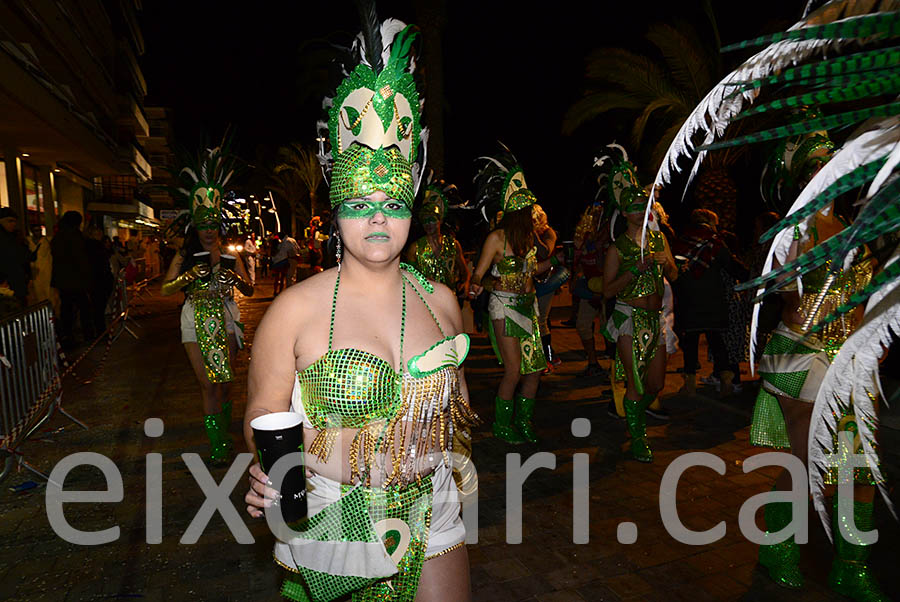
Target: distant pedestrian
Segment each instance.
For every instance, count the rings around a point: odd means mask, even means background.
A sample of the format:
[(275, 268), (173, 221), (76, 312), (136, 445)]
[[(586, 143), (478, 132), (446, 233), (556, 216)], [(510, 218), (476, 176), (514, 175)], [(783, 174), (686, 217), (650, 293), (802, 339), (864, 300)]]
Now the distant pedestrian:
[(53, 264), (51, 284), (59, 290), (61, 301), (60, 332), (61, 345), (65, 348), (72, 348), (75, 344), (74, 332), (76, 321), (80, 322), (81, 332), (86, 342), (92, 340), (96, 333), (92, 316), (92, 308), (89, 291), (92, 285), (92, 271), (84, 237), (81, 231), (82, 215), (76, 211), (67, 211), (59, 221), (59, 230), (51, 242)]
[(0, 211), (0, 271), (4, 274), (8, 289), (12, 291), (16, 302), (20, 307), (25, 308), (28, 291), (28, 286), (31, 276), (30, 265), (31, 253), (18, 227), (18, 216), (11, 208), (3, 207)]

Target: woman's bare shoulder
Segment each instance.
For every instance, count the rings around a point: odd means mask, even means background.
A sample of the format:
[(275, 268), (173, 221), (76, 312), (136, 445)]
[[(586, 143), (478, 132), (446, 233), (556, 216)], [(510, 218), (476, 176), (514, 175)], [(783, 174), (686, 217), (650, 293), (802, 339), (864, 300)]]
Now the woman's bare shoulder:
[[(442, 324), (452, 324), (455, 333), (462, 332), (462, 317), (456, 294), (456, 293), (442, 283), (434, 283), (434, 291), (428, 300)], [(445, 334), (451, 334), (449, 330), (445, 328)]]

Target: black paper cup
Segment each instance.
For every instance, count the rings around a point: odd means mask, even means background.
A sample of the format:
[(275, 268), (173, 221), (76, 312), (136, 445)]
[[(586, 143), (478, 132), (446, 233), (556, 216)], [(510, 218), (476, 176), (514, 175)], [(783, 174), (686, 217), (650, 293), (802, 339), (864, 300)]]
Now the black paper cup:
[[(195, 264), (201, 264), (205, 265), (211, 269), (211, 259), (210, 252), (206, 251), (202, 251), (194, 253)], [(203, 281), (208, 281), (210, 277), (210, 274), (208, 274), (202, 278)]]
[(221, 254), (220, 257), (220, 269), (226, 269), (234, 270), (236, 263), (236, 257), (225, 254)]
[[(259, 460), (263, 471), (268, 474), (276, 462), (282, 457), (288, 454), (303, 451), (303, 426), (301, 416), (294, 412), (277, 412), (264, 415), (253, 419), (250, 424), (253, 431)], [(303, 466), (297, 465), (287, 471), (282, 483), (272, 484), (281, 494), (280, 504), (283, 520), (288, 523), (294, 522), (306, 516), (307, 512), (307, 505), (305, 485), (305, 471)]]

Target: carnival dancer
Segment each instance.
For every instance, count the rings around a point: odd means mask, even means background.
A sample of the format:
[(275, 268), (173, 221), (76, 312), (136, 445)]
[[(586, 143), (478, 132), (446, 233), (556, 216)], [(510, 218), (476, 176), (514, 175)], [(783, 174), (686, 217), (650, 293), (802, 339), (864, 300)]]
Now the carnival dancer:
[[(883, 78), (893, 68), (900, 13), (879, 5), (830, 2), (811, 12), (816, 3), (809, 3), (803, 18), (787, 31), (736, 44), (734, 48), (765, 46), (716, 85), (687, 119), (664, 157), (656, 182), (670, 183), (684, 155), (690, 155), (703, 139), (693, 170), (707, 152), (751, 143), (782, 140), (774, 186), (791, 205), (784, 218), (761, 237), (760, 242), (772, 241), (761, 276), (738, 287), (758, 291), (750, 335), (752, 368), (760, 301), (773, 293), (784, 292), (786, 307), (759, 363), (764, 387), (757, 400), (751, 434), (753, 443), (788, 449), (806, 462), (814, 505), (836, 547), (828, 582), (831, 589), (861, 602), (886, 600), (867, 561), (873, 549), (864, 534), (872, 529), (874, 484), (891, 508), (876, 450), (880, 385), (878, 364), (900, 324), (900, 256), (896, 248), (897, 221), (891, 217), (900, 205), (896, 177), (896, 147), (900, 143), (895, 90), (882, 86)], [(760, 549), (760, 562), (778, 584), (799, 589), (803, 584), (797, 543), (786, 529), (793, 519), (789, 502), (765, 504), (766, 542)], [(720, 140), (730, 121), (791, 108), (777, 127)], [(838, 490), (831, 505), (825, 499), (836, 479), (847, 485), (857, 481), (852, 501)], [(850, 133), (832, 154), (825, 130), (838, 127)], [(815, 111), (798, 120), (794, 108), (809, 103), (828, 105), (830, 116)], [(837, 217), (844, 194), (856, 200), (846, 222)], [(859, 453), (865, 466), (850, 469), (846, 460)], [(869, 253), (889, 258), (879, 267), (872, 262)], [(843, 448), (844, 432), (851, 433), (850, 449)], [(787, 489), (785, 476), (776, 481), (776, 489)], [(891, 62), (886, 71), (869, 67)], [(880, 35), (871, 35), (876, 23)]]
[(652, 454), (647, 437), (645, 412), (664, 386), (666, 359), (662, 306), (665, 277), (672, 283), (677, 277), (678, 271), (665, 236), (656, 229), (646, 232), (646, 245), (642, 240), (642, 227), (648, 196), (638, 182), (635, 168), (629, 161), (623, 148), (610, 144), (611, 150), (621, 152), (621, 157), (609, 156), (611, 167), (607, 186), (611, 203), (626, 220), (626, 230), (615, 239), (605, 257), (603, 294), (607, 299), (616, 298), (615, 306), (607, 322), (604, 334), (616, 347), (615, 373), (617, 379), (627, 383), (623, 402), (627, 427), (631, 438), (631, 455), (640, 462), (652, 462)]
[(233, 287), (246, 296), (253, 296), (253, 287), (240, 257), (226, 256), (220, 245), (224, 188), (232, 174), (232, 161), (225, 150), (221, 147), (208, 150), (200, 156), (197, 164), (183, 169), (179, 174), (191, 187), (177, 189), (190, 202), (189, 223), (183, 246), (170, 263), (161, 291), (164, 296), (182, 291), (186, 296), (181, 312), (181, 338), (200, 386), (204, 413), (204, 424), (211, 448), (211, 462), (218, 463), (227, 461), (232, 448), (232, 440), (228, 430), (231, 420), (232, 402), (228, 399), (230, 382), (234, 379), (231, 364), (242, 341), (242, 328), (239, 309), (233, 298)]
[[(476, 298), (489, 284), (482, 281), (490, 268), (493, 280), (490, 285), (488, 332), (496, 355), (504, 370), (495, 400), (495, 418), (492, 429), (495, 436), (511, 443), (538, 442), (532, 423), (536, 396), (541, 374), (547, 367), (539, 330), (537, 301), (534, 291), (533, 276), (561, 263), (560, 257), (554, 255), (542, 262), (537, 262), (532, 212), (536, 197), (526, 186), (523, 171), (512, 154), (504, 147), (504, 152), (494, 157), (484, 157), (485, 165), (475, 178), (478, 189), (476, 202), (484, 208), (494, 204), (502, 208), (497, 227), (486, 238), (470, 285), (470, 298)], [(493, 211), (485, 210), (483, 215), (493, 215)]]
[[(808, 442), (814, 405), (824, 378), (841, 347), (862, 319), (861, 306), (816, 334), (807, 332), (810, 324), (816, 324), (848, 301), (854, 293), (869, 284), (875, 264), (866, 248), (862, 248), (848, 270), (826, 264), (781, 287), (782, 308), (781, 321), (771, 335), (759, 362), (761, 385), (754, 409), (750, 440), (752, 445), (788, 450), (809, 466)], [(780, 175), (781, 194), (797, 196), (832, 157), (834, 145), (823, 131), (778, 146), (773, 171)], [(789, 263), (846, 229), (847, 221), (838, 215), (832, 202), (803, 222), (805, 233), (796, 225), (783, 263)], [(774, 581), (784, 587), (799, 588), (805, 583), (799, 566), (800, 549), (792, 536), (783, 542), (760, 545), (759, 560)], [(867, 549), (837, 538), (837, 553), (830, 581), (842, 594), (849, 582), (861, 584), (868, 594), (881, 595), (865, 564), (855, 564), (867, 555)], [(856, 483), (855, 501), (857, 521), (870, 529), (875, 485), (871, 470), (856, 470), (854, 476)], [(791, 503), (775, 502), (766, 505), (764, 511), (767, 533), (778, 532), (791, 522)], [(775, 490), (790, 491), (793, 485), (790, 473), (784, 469), (775, 484)], [(825, 484), (837, 484), (837, 469), (826, 473)], [(856, 421), (850, 412), (842, 412), (843, 424)], [(782, 262), (775, 258), (771, 263), (773, 270), (782, 267)], [(847, 556), (849, 564), (838, 561), (842, 553)]]
[(449, 206), (448, 195), (455, 187), (439, 181), (426, 187), (424, 200), (418, 212), (418, 217), (426, 234), (409, 246), (406, 260), (427, 278), (443, 284), (462, 297), (468, 292), (470, 273), (464, 257), (462, 247), (452, 234), (444, 231), (443, 225)]
[[(332, 600), (352, 591), (353, 601), (433, 601), (445, 599), (449, 589), (456, 600), (470, 600), (466, 540), (449, 458), (454, 431), (474, 422), (461, 365), (470, 347), (455, 296), (446, 287), (432, 283), (399, 260), (407, 238), (424, 154), (419, 95), (411, 72), (417, 29), (390, 18), (379, 27), (372, 8), (354, 47), (358, 63), (328, 100), (328, 129), (320, 132), (331, 147), (322, 158), (330, 163), (330, 198), (335, 217), (334, 231), (337, 265), (284, 290), (269, 308), (256, 332), (249, 376), (249, 402), (244, 431), (250, 450), (254, 449), (250, 420), (270, 412), (293, 411), (304, 417), (309, 519), (301, 522), (292, 539), (275, 543), (275, 560), (288, 571), (281, 594), (292, 600)], [(258, 517), (277, 495), (256, 463), (251, 468), (248, 513)], [(359, 537), (340, 531), (325, 539), (316, 537), (315, 517), (336, 511)], [(385, 555), (390, 558), (391, 571), (367, 570), (384, 563)]]

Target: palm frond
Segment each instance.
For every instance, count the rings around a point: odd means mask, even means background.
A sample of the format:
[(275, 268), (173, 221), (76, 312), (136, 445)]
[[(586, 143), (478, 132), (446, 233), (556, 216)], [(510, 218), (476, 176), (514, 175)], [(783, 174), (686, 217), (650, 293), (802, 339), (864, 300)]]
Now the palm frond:
[(657, 99), (646, 106), (639, 117), (635, 121), (631, 133), (631, 145), (635, 148), (639, 147), (646, 127), (649, 120), (654, 113), (660, 110), (667, 112), (670, 119), (676, 120), (678, 125), (683, 121), (684, 114), (688, 112), (688, 106), (683, 100), (666, 97)]
[(647, 104), (644, 100), (621, 90), (597, 90), (589, 93), (572, 105), (566, 113), (563, 119), (563, 132), (569, 134), (585, 123), (609, 111), (622, 109), (629, 110), (640, 110)]
[(708, 53), (699, 45), (700, 37), (691, 24), (682, 19), (673, 24), (655, 22), (649, 29), (645, 37), (660, 50), (671, 74), (672, 79), (677, 86), (686, 93), (691, 105), (696, 104), (714, 84), (713, 75), (708, 65)]

